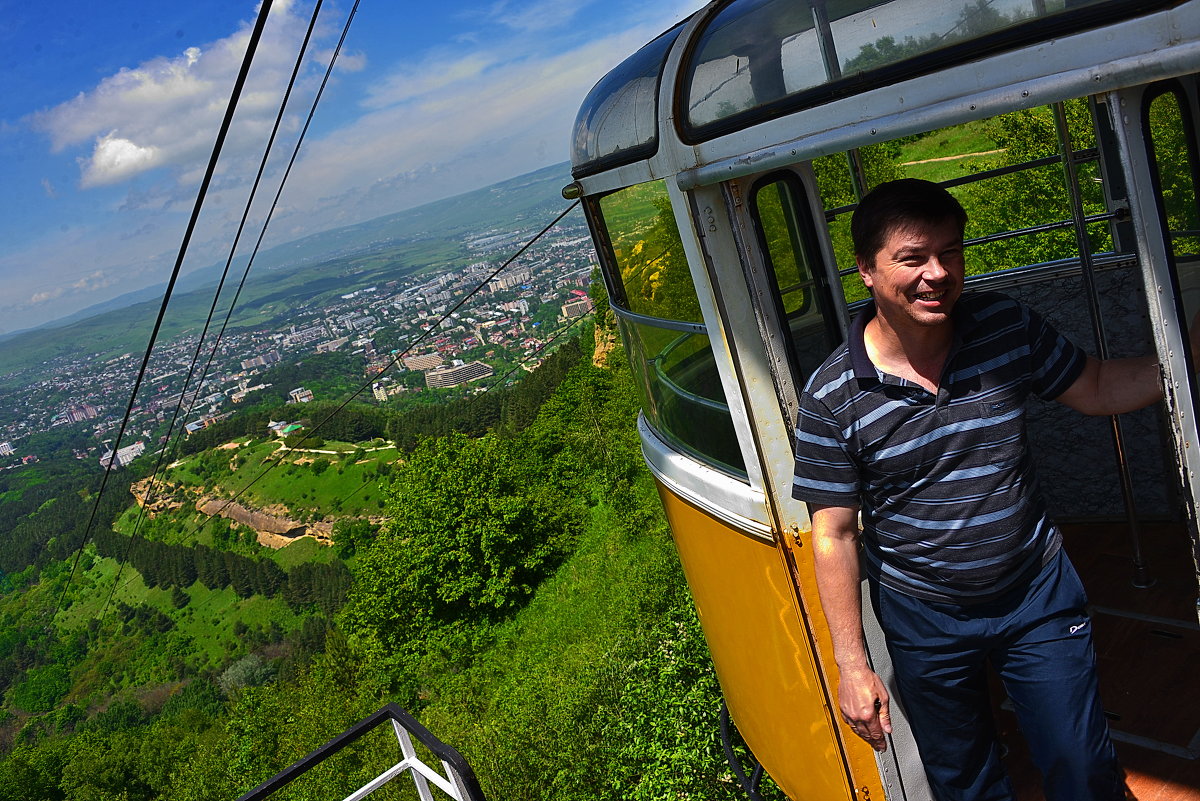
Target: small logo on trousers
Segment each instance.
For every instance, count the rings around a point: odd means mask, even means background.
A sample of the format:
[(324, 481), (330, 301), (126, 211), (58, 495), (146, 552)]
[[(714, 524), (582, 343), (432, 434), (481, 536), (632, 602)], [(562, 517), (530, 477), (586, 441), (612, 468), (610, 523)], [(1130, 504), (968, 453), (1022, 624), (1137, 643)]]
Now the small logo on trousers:
[(1073, 635), (1079, 631), (1087, 626), (1088, 621), (1086, 620), (1078, 624), (1072, 625), (1069, 629), (1069, 634)]

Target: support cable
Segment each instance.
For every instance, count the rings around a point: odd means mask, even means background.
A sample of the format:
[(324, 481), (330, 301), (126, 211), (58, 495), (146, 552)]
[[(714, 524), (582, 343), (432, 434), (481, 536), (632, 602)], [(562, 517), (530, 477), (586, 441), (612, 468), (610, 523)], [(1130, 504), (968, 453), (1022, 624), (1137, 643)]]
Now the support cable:
[[(558, 331), (548, 340), (533, 351), (499, 379), (486, 387), (482, 392), (478, 393), (477, 397), (485, 395), (490, 391), (505, 383), (507, 379), (523, 366), (581, 322), (588, 319), (593, 313), (589, 313), (578, 318)], [(352, 498), (372, 483), (369, 478), (353, 490), (335, 502), (339, 506)], [(398, 458), (389, 464), (393, 467), (402, 460)]]
[[(375, 381), (378, 377), (397, 364), (416, 347), (434, 332), (469, 300), (478, 293), (550, 230), (579, 205), (579, 201), (575, 201), (564, 210), (497, 268), (489, 274), (455, 305), (397, 355), (376, 375), (362, 385), (342, 403), (325, 417), (301, 439), (300, 444), (315, 433)], [(279, 462), (273, 462), (254, 477), (210, 516), (218, 515), (236, 501), (251, 487), (277, 466)], [(185, 532), (170, 545), (180, 542), (188, 535), (196, 533), (201, 526), (197, 527)], [(122, 589), (136, 579), (131, 579), (118, 588), (115, 581), (110, 599), (118, 589)]]
[(84, 548), (88, 542), (109, 476), (117, 459), (121, 441), (129, 422), (156, 341), (212, 178), (266, 23), (273, 0), (262, 0), (257, 20), (251, 34), (243, 61), (234, 85), (210, 159), (170, 277), (120, 426), (112, 448), (112, 457), (107, 466), (80, 543), (76, 551), (68, 577), (57, 599), (50, 623), (56, 617), (76, 574)]
[[(120, 577), (147, 513), (147, 509), (154, 499), (155, 482), (170, 449), (171, 439), (199, 360), (241, 237), (255, 199), (288, 104), (311, 40), (323, 1), (317, 0), (271, 132), (263, 154), (211, 304), (208, 314), (198, 340), (182, 389), (167, 430), (163, 447), (159, 450), (158, 459), (147, 483), (145, 495), (128, 544), (120, 561), (113, 585), (100, 616), (102, 620), (111, 602)], [(197, 385), (185, 417), (190, 416), (205, 379), (220, 340), (219, 334)]]

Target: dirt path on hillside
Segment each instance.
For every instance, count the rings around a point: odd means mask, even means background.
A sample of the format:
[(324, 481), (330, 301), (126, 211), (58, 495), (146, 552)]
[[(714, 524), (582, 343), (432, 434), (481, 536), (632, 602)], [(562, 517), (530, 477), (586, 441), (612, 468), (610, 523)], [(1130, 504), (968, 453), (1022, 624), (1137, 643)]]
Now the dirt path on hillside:
[(985, 156), (1005, 152), (1006, 149), (1001, 148), (986, 151), (925, 159), (906, 162), (902, 163), (902, 166), (907, 166), (950, 161), (959, 160), (967, 158)]

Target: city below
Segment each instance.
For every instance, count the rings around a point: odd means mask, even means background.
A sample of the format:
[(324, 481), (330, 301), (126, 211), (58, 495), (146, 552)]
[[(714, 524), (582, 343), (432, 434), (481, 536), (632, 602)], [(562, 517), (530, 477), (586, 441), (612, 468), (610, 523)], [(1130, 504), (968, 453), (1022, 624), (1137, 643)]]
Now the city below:
[[(200, 327), (156, 344), (115, 458), (118, 467), (161, 445), (178, 407), (181, 424), (189, 435), (227, 417), (269, 387), (272, 368), (300, 364), (318, 354), (335, 353), (350, 357), (360, 384), (379, 403), (426, 390), (484, 386), (486, 379), (519, 366), (529, 371), (539, 363), (542, 349), (558, 332), (593, 309), (587, 290), (596, 258), (582, 218), (571, 216), (543, 236), (535, 246), (500, 272), (496, 270), (541, 228), (533, 220), (510, 229), (464, 233), (457, 242), (468, 256), (413, 271), (399, 260), (389, 266), (397, 277), (356, 287), (349, 276), (342, 292), (326, 298), (282, 300), (266, 324), (238, 323), (236, 313), (213, 351), (222, 316), (212, 323), (192, 376), (188, 375), (197, 350)], [(64, 434), (75, 456), (107, 467), (144, 353), (131, 351), (117, 355), (69, 352), (0, 378), (6, 386), (0, 421), (0, 467), (12, 470), (36, 461), (48, 442), (62, 443)], [(322, 398), (319, 389), (303, 386), (274, 386), (294, 403), (343, 398)], [(389, 264), (369, 275), (387, 278)], [(333, 270), (338, 259), (320, 266)], [(19, 338), (5, 345), (19, 348)]]

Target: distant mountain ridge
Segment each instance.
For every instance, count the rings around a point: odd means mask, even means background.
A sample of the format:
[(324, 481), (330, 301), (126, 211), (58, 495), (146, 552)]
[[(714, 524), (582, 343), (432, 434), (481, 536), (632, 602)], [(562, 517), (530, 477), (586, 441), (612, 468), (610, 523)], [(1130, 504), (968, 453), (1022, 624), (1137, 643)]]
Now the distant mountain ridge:
[[(332, 258), (366, 252), (381, 247), (430, 235), (444, 236), (501, 225), (509, 226), (514, 221), (535, 214), (542, 214), (563, 207), (561, 188), (571, 181), (569, 163), (562, 162), (475, 190), (362, 222), (330, 229), (281, 244), (260, 252), (255, 258), (253, 276), (258, 271), (300, 267)], [(138, 304), (161, 300), (167, 284), (162, 283), (129, 292), (35, 327), (1, 334), (0, 339), (8, 347), (20, 347), (19, 338), (59, 329)], [(180, 276), (174, 294), (181, 294), (217, 286), (224, 264), (215, 263)], [(246, 256), (238, 256), (232, 264), (230, 276), (240, 276), (246, 265)]]

